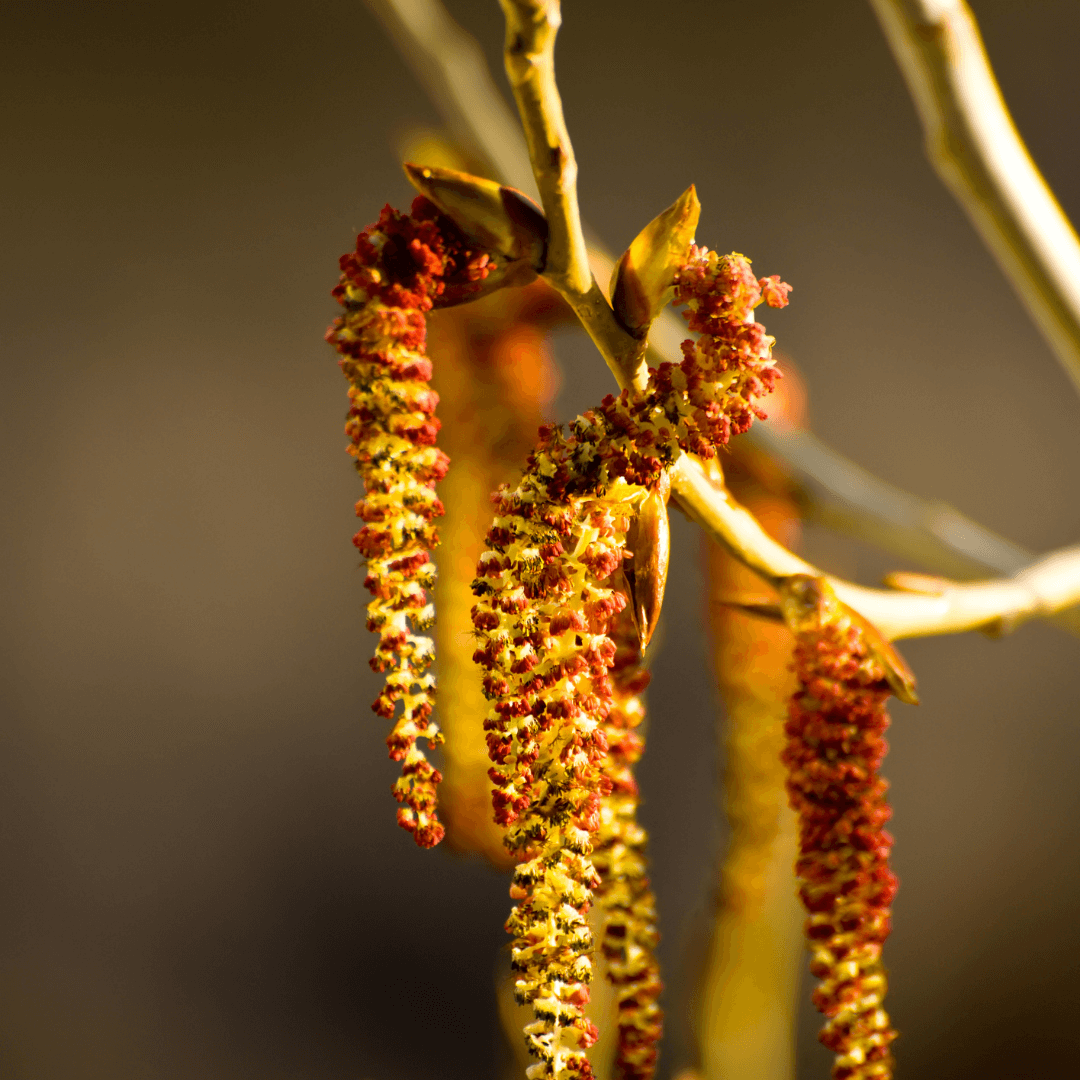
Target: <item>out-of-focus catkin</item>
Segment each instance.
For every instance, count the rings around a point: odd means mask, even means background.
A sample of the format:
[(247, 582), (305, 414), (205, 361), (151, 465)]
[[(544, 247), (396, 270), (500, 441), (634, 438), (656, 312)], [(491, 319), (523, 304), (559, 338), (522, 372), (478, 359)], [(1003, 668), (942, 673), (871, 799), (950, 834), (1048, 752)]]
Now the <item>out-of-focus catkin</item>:
[[(785, 740), (783, 725), (795, 682), (791, 668), (793, 637), (785, 626), (752, 616), (725, 602), (738, 597), (762, 597), (766, 590), (760, 579), (716, 544), (705, 540), (713, 668), (725, 707), (718, 721), (718, 742), (723, 744), (723, 796), (729, 834), (716, 888), (709, 939), (696, 985), (694, 1022), (698, 1057), (697, 1072), (707, 1080), (793, 1080), (798, 984), (804, 956), (800, 911), (792, 875), (796, 852), (795, 816), (787, 806), (785, 768), (780, 759)], [(769, 534), (789, 547), (798, 546), (800, 511), (782, 469), (760, 452), (737, 441), (724, 461), (724, 480), (735, 498), (753, 513)], [(798, 426), (804, 422), (804, 393), (797, 375), (789, 366), (769, 405), (770, 422)]]

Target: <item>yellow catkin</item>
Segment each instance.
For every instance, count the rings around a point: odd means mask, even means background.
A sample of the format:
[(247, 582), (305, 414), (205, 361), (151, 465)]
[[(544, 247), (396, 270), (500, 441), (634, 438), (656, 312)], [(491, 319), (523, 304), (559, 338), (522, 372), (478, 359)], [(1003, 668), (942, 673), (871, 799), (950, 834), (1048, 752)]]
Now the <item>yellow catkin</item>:
[(436, 813), (436, 786), (442, 778), (418, 744), (419, 739), (436, 746), (442, 737), (433, 717), (435, 682), (429, 669), (434, 659), (434, 644), (426, 634), (435, 617), (427, 598), (436, 573), (429, 551), (439, 542), (435, 521), (444, 511), (434, 487), (447, 474), (447, 456), (434, 445), (440, 423), (434, 415), (439, 396), (430, 389), (431, 363), (426, 354), (426, 316), (451, 288), (467, 297), (490, 272), (489, 256), (472, 248), (461, 233), (426, 200), (418, 198), (407, 215), (386, 207), (377, 222), (357, 236), (356, 249), (340, 259), (341, 279), (332, 293), (344, 309), (325, 335), (340, 356), (339, 364), (349, 382), (348, 449), (364, 482), (365, 494), (355, 508), (364, 525), (353, 540), (367, 562), (365, 585), (374, 597), (368, 605), (367, 628), (379, 637), (371, 667), (385, 678), (372, 710), (394, 723), (387, 742), (391, 758), (402, 763), (401, 775), (392, 790), (400, 805), (398, 820), (424, 848), (437, 844), (445, 833)]
[[(783, 308), (790, 288), (775, 277), (756, 279), (746, 258), (694, 248), (675, 276), (676, 298), (686, 304), (687, 322), (700, 336), (683, 343), (684, 362), (654, 369), (642, 394), (610, 397), (575, 420), (567, 433), (546, 428), (517, 485), (496, 493), (496, 514), (473, 586), (478, 602), (472, 612), (478, 645), (474, 658), (485, 669), (484, 688), (493, 705), (485, 721), (497, 818), (506, 828), (506, 845), (520, 857), (510, 894), (517, 903), (508, 921), (517, 1001), (532, 1004), (535, 1020), (525, 1028), (525, 1041), (538, 1063), (527, 1071), (530, 1080), (583, 1080), (594, 1075), (586, 1053), (599, 1034), (585, 1012), (592, 973), (589, 909), (604, 884), (593, 861), (604, 797), (612, 793), (607, 726), (618, 705), (612, 675), (617, 650), (612, 621), (627, 606), (621, 567), (627, 557), (627, 534), (640, 506), (662, 490), (666, 470), (683, 451), (711, 458), (733, 433), (745, 431), (762, 411), (758, 402), (776, 382), (771, 339), (752, 315), (761, 302)], [(627, 1049), (642, 1050), (639, 1061), (624, 1053), (624, 1075), (647, 1077), (652, 1073), (655, 979), (645, 975), (640, 1002), (627, 1009)], [(641, 942), (652, 945), (652, 901), (644, 887), (628, 903)], [(627, 822), (624, 882), (644, 884), (635, 865), (640, 841)], [(612, 958), (634, 982), (640, 972), (636, 949)]]

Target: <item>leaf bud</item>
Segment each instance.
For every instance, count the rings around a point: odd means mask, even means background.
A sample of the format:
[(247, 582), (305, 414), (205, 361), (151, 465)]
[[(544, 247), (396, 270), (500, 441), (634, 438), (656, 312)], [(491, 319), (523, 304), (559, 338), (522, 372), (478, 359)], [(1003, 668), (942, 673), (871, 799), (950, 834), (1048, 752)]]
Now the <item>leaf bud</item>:
[(537, 274), (543, 269), (548, 229), (546, 220), (539, 206), (518, 190), (456, 170), (437, 166), (423, 166), (406, 163), (403, 168), (412, 185), (457, 224), (470, 239), (510, 263), (524, 262)]
[(797, 573), (783, 580), (779, 586), (781, 594), (781, 610), (790, 629), (795, 633), (811, 633), (828, 623), (845, 620), (859, 628), (874, 660), (880, 664), (891, 689), (899, 700), (908, 704), (918, 704), (914, 675), (893, 644), (884, 637), (876, 627), (856, 611), (839, 600), (825, 579)]
[(643, 337), (653, 321), (673, 297), (675, 272), (686, 260), (695, 235), (701, 207), (692, 184), (675, 202), (643, 229), (621, 257), (615, 268), (611, 282), (612, 304), (617, 317), (625, 328), (637, 337)]

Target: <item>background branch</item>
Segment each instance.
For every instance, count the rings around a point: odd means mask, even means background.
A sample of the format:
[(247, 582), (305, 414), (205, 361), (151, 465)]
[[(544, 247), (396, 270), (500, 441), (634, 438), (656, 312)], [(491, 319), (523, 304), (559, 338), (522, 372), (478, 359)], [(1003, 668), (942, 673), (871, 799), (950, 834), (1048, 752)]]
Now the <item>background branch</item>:
[[(757, 423), (743, 438), (759, 446), (786, 465), (807, 516), (830, 528), (865, 541), (928, 570), (961, 579), (1016, 572), (1033, 559), (1032, 552), (1003, 539), (943, 502), (924, 500), (877, 478), (806, 431), (785, 431), (772, 423)], [(449, 15), (440, 0), (367, 0), (425, 89), (457, 142), (493, 177), (539, 198), (521, 128), (494, 82), (479, 45)], [(653, 323), (647, 355), (650, 363), (680, 360), (679, 344), (686, 334), (682, 320), (668, 309)], [(595, 276), (606, 281), (615, 260), (583, 225)]]
[(996, 258), (1078, 391), (1080, 387), (1080, 242), (1024, 146), (998, 88), (973, 15), (964, 0), (870, 0), (922, 118), (927, 153), (938, 174), (957, 199)]
[(366, 0), (426, 92), (461, 151), (487, 167), (487, 176), (507, 183), (540, 202), (520, 124), (494, 84), (482, 50), (477, 41), (452, 18), (440, 0)]

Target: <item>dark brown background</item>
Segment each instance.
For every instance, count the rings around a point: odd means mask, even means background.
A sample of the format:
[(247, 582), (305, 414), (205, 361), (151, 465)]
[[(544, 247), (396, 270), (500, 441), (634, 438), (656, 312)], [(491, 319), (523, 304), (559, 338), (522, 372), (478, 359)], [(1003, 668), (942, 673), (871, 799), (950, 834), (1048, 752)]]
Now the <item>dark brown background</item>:
[[(397, 130), (435, 115), (360, 2), (6, 2), (0, 11), (3, 118), (2, 616), (3, 1076), (15, 1080), (400, 1080), (495, 1076), (492, 974), (508, 902), (500, 876), (442, 851), (422, 853), (394, 826), (381, 724), (366, 711), (374, 692), (351, 534), (358, 486), (343, 450), (344, 385), (322, 338), (338, 256), (385, 201), (409, 198), (390, 145)], [(1080, 404), (966, 221), (925, 164), (913, 110), (867, 6), (853, 2), (594, 1), (568, 5), (558, 61), (588, 220), (616, 247), (693, 180), (705, 205), (701, 241), (745, 252), (795, 285), (792, 307), (768, 323), (809, 378), (815, 430), (883, 476), (959, 508), (1037, 550), (1077, 540)], [(1078, 642), (1035, 625), (1000, 643), (974, 636), (906, 645), (925, 699), (920, 710), (896, 707), (890, 760), (901, 889), (889, 953), (902, 1075), (942, 1080), (1075, 1074), (1080, 953)], [(710, 686), (702, 671), (697, 537), (681, 522), (644, 779), (675, 1017), (680, 1013), (678, 954), (706, 889), (714, 840)], [(1067, 211), (1080, 215), (1079, 7), (1065, 0), (975, 3), (1014, 116)], [(606, 372), (576, 338), (563, 338), (564, 417), (608, 390)], [(810, 552), (872, 582), (891, 560), (811, 533)], [(494, 1), (451, 4), (496, 58), (502, 21)], [(800, 1075), (828, 1075), (806, 1011)], [(664, 1068), (683, 1061), (677, 1029)]]

